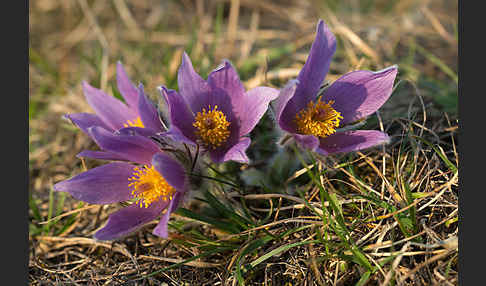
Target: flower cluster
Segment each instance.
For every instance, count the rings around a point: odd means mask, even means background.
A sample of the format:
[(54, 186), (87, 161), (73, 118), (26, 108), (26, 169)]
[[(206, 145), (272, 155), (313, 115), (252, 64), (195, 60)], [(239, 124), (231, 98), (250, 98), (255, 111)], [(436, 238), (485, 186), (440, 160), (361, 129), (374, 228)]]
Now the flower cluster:
[(348, 73), (336, 80), (323, 93), (321, 86), (329, 70), (331, 60), (336, 48), (336, 39), (324, 22), (320, 19), (309, 55), (297, 78), (288, 82), (281, 90), (263, 86), (245, 90), (234, 67), (226, 60), (204, 80), (194, 69), (188, 55), (184, 52), (178, 72), (178, 91), (159, 86), (159, 91), (168, 108), (168, 129), (160, 118), (158, 108), (146, 95), (142, 84), (134, 85), (127, 75), (121, 63), (117, 63), (117, 84), (124, 103), (83, 81), (83, 90), (87, 101), (96, 114), (82, 113), (64, 115), (98, 144), (100, 150), (84, 150), (77, 156), (112, 161), (55, 184), (53, 189), (70, 193), (74, 198), (93, 204), (107, 204), (130, 201), (128, 206), (110, 215), (106, 225), (96, 232), (94, 238), (101, 240), (114, 240), (131, 233), (161, 215), (160, 221), (152, 233), (164, 238), (168, 237), (167, 224), (171, 213), (181, 205), (190, 189), (189, 174), (194, 166), (190, 160), (183, 160), (173, 151), (182, 145), (189, 146), (201, 156), (206, 156), (215, 163), (234, 161), (242, 163), (250, 162), (246, 152), (251, 142), (249, 135), (272, 103), (272, 107), (278, 128), (301, 147), (323, 155), (360, 150), (385, 143), (390, 139), (386, 133), (373, 130), (349, 130), (348, 126), (372, 114), (385, 103), (391, 94), (398, 67), (392, 66), (377, 72), (361, 70)]

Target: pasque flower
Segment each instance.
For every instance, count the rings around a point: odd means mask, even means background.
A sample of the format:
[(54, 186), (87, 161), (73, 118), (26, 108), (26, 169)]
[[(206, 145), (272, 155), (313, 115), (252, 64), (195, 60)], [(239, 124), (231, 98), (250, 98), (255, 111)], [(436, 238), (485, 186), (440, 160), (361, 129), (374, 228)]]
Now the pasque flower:
[(259, 121), (267, 110), (269, 102), (278, 96), (278, 90), (270, 87), (256, 87), (246, 92), (236, 72), (228, 60), (223, 61), (222, 65), (211, 72), (208, 77), (207, 81), (201, 78), (195, 71), (188, 55), (184, 52), (181, 65), (178, 71), (178, 80), (179, 92), (161, 86), (160, 91), (168, 103), (170, 121), (171, 125), (168, 134), (177, 140), (194, 145), (200, 146), (202, 151), (208, 153), (213, 162), (219, 163), (231, 160), (245, 163), (249, 161), (245, 151), (252, 141), (247, 136)]
[(379, 131), (373, 130), (340, 131), (339, 129), (346, 125), (357, 121), (370, 115), (380, 108), (386, 101), (390, 97), (397, 72), (397, 66), (392, 66), (377, 72), (362, 70), (350, 72), (340, 77), (327, 88), (322, 96), (318, 96), (319, 90), (329, 69), (331, 60), (336, 48), (336, 39), (324, 22), (320, 20), (317, 26), (315, 39), (313, 43), (308, 57), (296, 80), (292, 80), (281, 90), (278, 98), (275, 102), (275, 111), (276, 119), (280, 128), (290, 134), (300, 146), (324, 155), (360, 150), (387, 142), (389, 138), (387, 134)]
[[(116, 98), (107, 94), (101, 90), (93, 87), (86, 82), (82, 83), (84, 95), (88, 103), (96, 113), (77, 113), (64, 115), (83, 131), (89, 135), (88, 128), (98, 126), (112, 132), (116, 132), (127, 128), (135, 130), (145, 135), (155, 134), (160, 132), (165, 131), (159, 117), (157, 109), (144, 93), (143, 85), (141, 83), (138, 88), (132, 83), (120, 62), (117, 62), (117, 85), (120, 92), (126, 103), (124, 103)], [(94, 151), (86, 150), (77, 155), (83, 157), (88, 157), (100, 159), (116, 159), (113, 154), (105, 151)]]
[(95, 233), (94, 238), (101, 240), (113, 240), (131, 233), (162, 214), (160, 221), (153, 231), (154, 234), (164, 238), (168, 236), (167, 224), (170, 214), (177, 209), (188, 190), (188, 179), (185, 172), (185, 168), (176, 160), (167, 154), (161, 151), (156, 142), (144, 136), (136, 134), (116, 134), (98, 126), (93, 126), (87, 130), (100, 147), (128, 162), (112, 162), (89, 170), (54, 185), (54, 190), (68, 192), (76, 199), (93, 204), (108, 204), (126, 201), (134, 201), (130, 205), (110, 215), (106, 225)]

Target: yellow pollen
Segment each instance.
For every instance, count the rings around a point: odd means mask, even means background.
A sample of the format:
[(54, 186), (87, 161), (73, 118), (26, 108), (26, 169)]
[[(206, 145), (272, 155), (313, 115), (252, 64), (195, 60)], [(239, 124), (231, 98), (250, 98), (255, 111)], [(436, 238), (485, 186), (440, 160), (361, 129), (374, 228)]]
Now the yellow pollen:
[(142, 122), (140, 117), (135, 118), (137, 119), (131, 120), (127, 120), (127, 123), (124, 124), (124, 127), (139, 127), (144, 128), (143, 122)]
[(340, 119), (342, 119), (341, 113), (332, 108), (331, 105), (335, 102), (331, 100), (327, 103), (322, 102), (320, 98), (317, 102), (309, 102), (307, 108), (303, 109), (297, 114), (295, 118), (295, 122), (297, 126), (297, 131), (303, 134), (316, 136), (321, 137), (326, 137), (336, 132), (335, 128), (336, 129), (339, 125)]
[(193, 125), (196, 129), (196, 136), (203, 141), (206, 146), (214, 149), (222, 144), (226, 141), (230, 134), (229, 128), (230, 122), (228, 122), (224, 113), (218, 110), (217, 110), (219, 106), (215, 105), (213, 110), (210, 105), (207, 111), (204, 107), (202, 112), (198, 112), (195, 118)]
[(128, 185), (131, 191), (132, 196), (136, 199), (136, 203), (142, 208), (143, 207), (147, 208), (152, 203), (161, 199), (165, 201), (173, 199), (172, 197), (176, 190), (171, 186), (167, 182), (159, 172), (157, 172), (153, 166), (144, 165), (142, 169), (135, 166), (133, 176), (128, 179), (130, 182)]

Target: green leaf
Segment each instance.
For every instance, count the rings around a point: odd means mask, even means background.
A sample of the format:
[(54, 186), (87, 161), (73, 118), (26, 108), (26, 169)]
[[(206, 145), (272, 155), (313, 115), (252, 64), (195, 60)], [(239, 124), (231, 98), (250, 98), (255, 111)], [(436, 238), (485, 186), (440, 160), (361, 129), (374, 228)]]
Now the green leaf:
[(290, 244), (281, 246), (267, 253), (250, 263), (250, 266), (253, 268), (262, 262), (270, 258), (275, 255), (279, 254), (288, 250), (294, 247), (313, 243), (317, 243), (320, 241), (318, 240), (311, 240), (307, 241), (303, 241)]
[(414, 199), (423, 198), (429, 196), (429, 194), (428, 193), (420, 192), (413, 192), (412, 194), (412, 198)]
[[(50, 189), (49, 195), (48, 210), (48, 215), (47, 220), (50, 220), (52, 217), (53, 213), (54, 197), (54, 193), (53, 189)], [(43, 230), (45, 232), (43, 233), (47, 235), (50, 229), (52, 222), (48, 222), (50, 223), (45, 224)]]
[(445, 222), (445, 226), (448, 227), (453, 223), (458, 221), (458, 217), (457, 216), (453, 218), (448, 220)]
[(351, 251), (354, 255), (354, 259), (362, 266), (371, 271), (373, 268), (373, 267), (370, 262), (358, 247), (353, 245), (351, 248)]
[(42, 217), (40, 214), (40, 212), (35, 200), (33, 198), (31, 193), (29, 193), (29, 201), (28, 201), (30, 209), (32, 210), (33, 216), (35, 220), (42, 221)]
[(242, 272), (241, 266), (241, 262), (242, 258), (258, 249), (274, 239), (271, 235), (267, 235), (262, 238), (255, 240), (248, 244), (238, 257), (236, 261), (236, 272), (235, 270), (237, 280), (240, 285), (244, 285), (243, 273), (251, 269), (250, 267), (244, 267), (243, 271)]
[(215, 197), (208, 191), (207, 190), (202, 194), (204, 195), (206, 199), (208, 204), (224, 217), (229, 219), (235, 222), (242, 227), (243, 231), (249, 228), (249, 225), (254, 227), (254, 223), (250, 220), (237, 214), (236, 212), (228, 208), (224, 205)]
[(399, 226), (405, 236), (408, 237), (412, 235), (413, 225), (412, 220), (408, 217), (402, 214), (397, 214), (396, 217), (399, 224)]
[(114, 97), (121, 101), (125, 103), (125, 100), (121, 94), (116, 87), (112, 84), (111, 86), (112, 92)]
[(229, 223), (213, 219), (213, 218), (199, 214), (194, 213), (191, 211), (187, 209), (181, 207), (177, 209), (176, 213), (182, 216), (190, 218), (210, 224), (219, 229), (229, 233), (239, 233), (240, 229), (234, 225)]
[(357, 283), (356, 286), (361, 286), (366, 285), (366, 284), (368, 281), (372, 273), (370, 272), (372, 271), (368, 271), (364, 272), (360, 279)]
[[(408, 211), (411, 223), (412, 224), (411, 229), (413, 233), (414, 234), (418, 232), (418, 228), (416, 214), (416, 206), (411, 206)], [(409, 205), (413, 204), (414, 200), (413, 195), (410, 189), (410, 184), (409, 186), (408, 182), (404, 181), (403, 186), (405, 190), (406, 197), (408, 205)]]

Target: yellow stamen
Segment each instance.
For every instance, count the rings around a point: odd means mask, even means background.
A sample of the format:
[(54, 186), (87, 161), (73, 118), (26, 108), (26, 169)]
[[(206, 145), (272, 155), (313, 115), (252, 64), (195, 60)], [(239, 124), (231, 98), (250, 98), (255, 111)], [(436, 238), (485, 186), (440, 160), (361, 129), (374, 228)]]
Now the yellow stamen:
[(144, 128), (143, 122), (142, 122), (140, 117), (137, 117), (137, 118), (132, 121), (133, 120), (127, 120), (127, 123), (124, 124), (124, 127), (139, 127)]
[(165, 201), (173, 199), (172, 197), (176, 190), (170, 185), (167, 182), (160, 173), (155, 170), (154, 166), (150, 167), (144, 164), (143, 168), (134, 167), (134, 171), (133, 176), (128, 179), (130, 182), (128, 185), (131, 190), (131, 194), (137, 201), (136, 203), (141, 207), (147, 208), (152, 203), (161, 199)]
[(316, 103), (311, 101), (308, 104), (307, 108), (303, 109), (297, 114), (295, 118), (295, 122), (297, 126), (297, 131), (303, 134), (316, 136), (321, 137), (326, 137), (336, 132), (335, 128), (336, 129), (339, 125), (340, 119), (342, 119), (341, 113), (332, 108), (331, 105), (335, 102), (331, 100), (327, 103), (322, 102), (320, 98)]
[(214, 149), (224, 143), (228, 138), (230, 134), (229, 128), (230, 122), (228, 122), (224, 113), (218, 110), (217, 110), (219, 106), (215, 105), (213, 110), (210, 105), (207, 111), (204, 107), (202, 113), (198, 112), (195, 118), (193, 125), (197, 130), (195, 132), (198, 138), (208, 147)]

